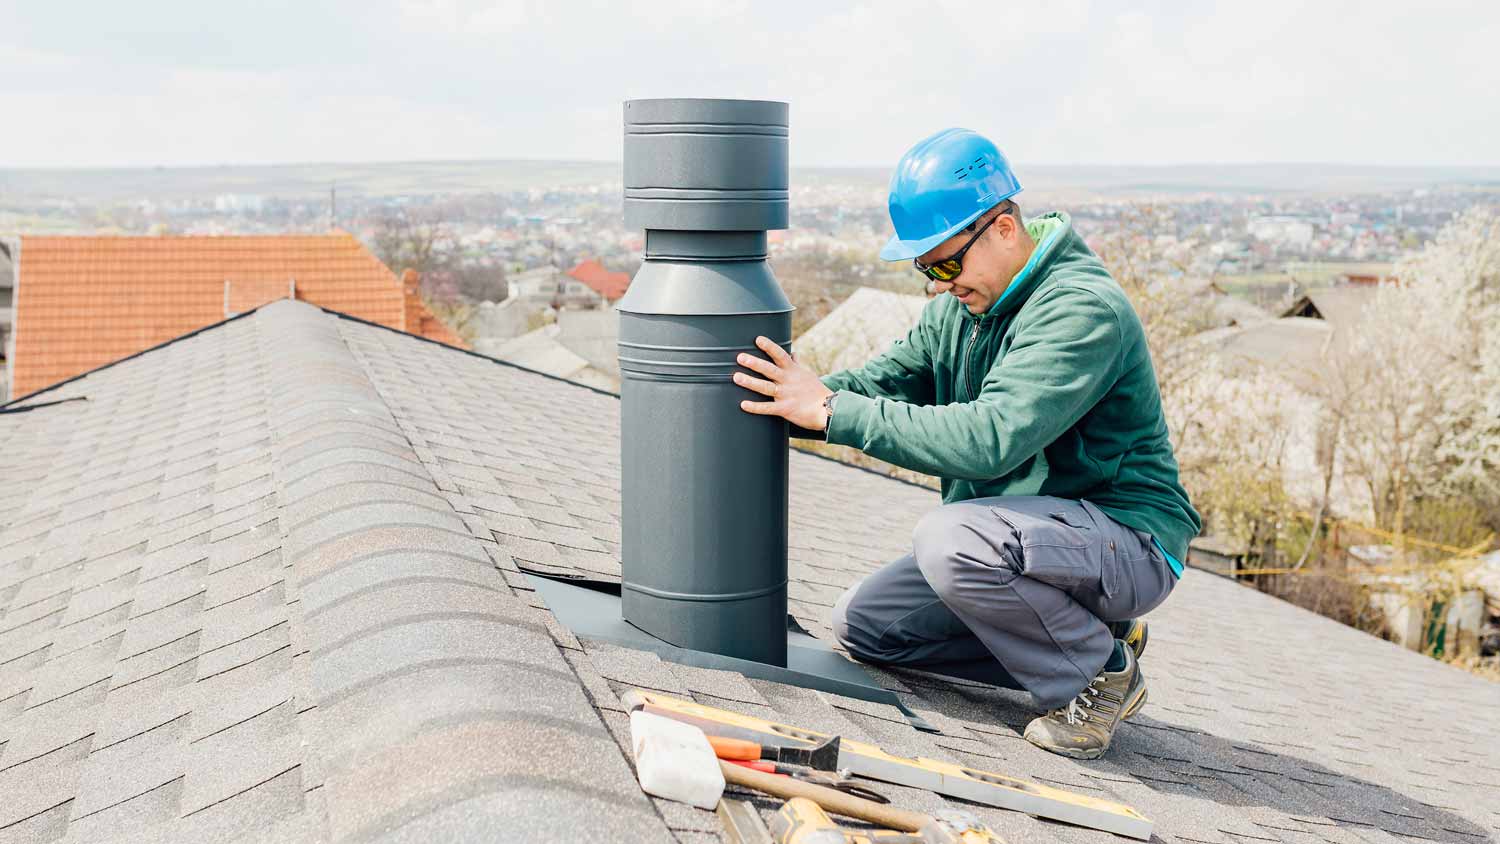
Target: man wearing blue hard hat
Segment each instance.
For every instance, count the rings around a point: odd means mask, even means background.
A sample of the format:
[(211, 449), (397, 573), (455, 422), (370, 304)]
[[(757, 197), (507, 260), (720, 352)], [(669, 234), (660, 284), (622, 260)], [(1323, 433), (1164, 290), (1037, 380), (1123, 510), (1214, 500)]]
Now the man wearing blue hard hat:
[(944, 503), (918, 521), (910, 554), (876, 571), (845, 592), (834, 609), (834, 631), (851, 655), (868, 662), (907, 666), (1028, 691), (1046, 712), (1029, 723), (1024, 736), (1038, 747), (1077, 758), (1094, 758), (1106, 751), (1117, 727), (1140, 710), (1148, 691), (1138, 660), (1147, 642), (1142, 616), (1165, 600), (1180, 575), (1188, 541), (1202, 525), (1180, 483), (1142, 326), (1124, 292), (1060, 212), (1024, 220), (1013, 198), (1022, 188), (997, 146), (972, 130), (947, 129), (921, 141), (903, 156), (891, 180), (889, 210), (896, 233), (880, 254), (888, 261), (909, 260), (937, 292), (908, 336), (865, 366), (820, 378), (764, 337), (757, 342), (770, 361), (741, 354), (736, 382), (773, 400), (742, 402), (745, 411), (777, 416), (894, 464), (940, 477)]

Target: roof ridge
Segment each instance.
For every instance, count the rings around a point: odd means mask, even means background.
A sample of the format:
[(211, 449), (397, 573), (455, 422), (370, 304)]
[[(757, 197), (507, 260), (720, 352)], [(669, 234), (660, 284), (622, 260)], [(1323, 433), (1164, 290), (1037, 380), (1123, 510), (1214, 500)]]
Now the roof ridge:
[[(281, 485), (278, 517), (287, 580), (297, 585), (299, 630), (311, 689), (308, 752), (318, 763), (304, 767), (304, 787), (322, 784), (331, 838), (357, 838), (398, 825), (432, 823), (454, 802), (448, 795), (512, 770), (540, 740), (554, 752), (581, 757), (619, 751), (571, 665), (563, 657), (546, 625), (508, 582), (476, 529), (442, 494), (443, 483), (418, 453), (418, 446), (384, 394), (340, 313), (274, 304), (261, 309), (255, 322), (262, 354), (280, 362), (268, 372), (268, 387), (282, 403), (269, 409), (273, 471)], [(372, 496), (366, 489), (384, 480), (419, 493), (422, 502), (385, 490)], [(372, 444), (368, 425), (387, 428), (392, 437)], [(624, 804), (649, 813), (650, 803), (629, 793)], [(318, 430), (317, 447), (309, 449), (302, 432)], [(539, 804), (521, 814), (534, 813), (533, 823), (550, 810)], [(308, 408), (301, 398), (335, 398)], [(415, 764), (430, 766), (425, 776), (412, 778)], [(349, 485), (349, 466), (355, 464), (357, 486)], [(321, 783), (306, 782), (310, 769), (321, 775)], [(413, 463), (427, 483), (413, 477)]]

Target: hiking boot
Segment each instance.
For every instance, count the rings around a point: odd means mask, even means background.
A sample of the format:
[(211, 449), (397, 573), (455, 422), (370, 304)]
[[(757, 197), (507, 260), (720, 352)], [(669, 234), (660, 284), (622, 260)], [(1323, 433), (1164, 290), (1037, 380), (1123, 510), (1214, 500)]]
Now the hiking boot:
[(1114, 638), (1124, 641), (1138, 659), (1142, 656), (1146, 647), (1148, 636), (1147, 623), (1137, 618), (1124, 621), (1108, 623), (1107, 626)]
[(1139, 711), (1146, 699), (1146, 684), (1133, 651), (1125, 648), (1126, 666), (1118, 672), (1102, 672), (1071, 701), (1062, 707), (1031, 721), (1023, 734), (1029, 742), (1048, 751), (1079, 759), (1096, 759), (1109, 747), (1114, 732), (1123, 720)]

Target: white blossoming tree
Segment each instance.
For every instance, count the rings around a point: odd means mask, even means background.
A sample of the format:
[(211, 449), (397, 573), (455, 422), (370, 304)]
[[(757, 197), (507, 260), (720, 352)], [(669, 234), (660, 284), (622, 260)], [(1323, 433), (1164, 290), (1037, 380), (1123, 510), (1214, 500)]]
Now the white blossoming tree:
[(1337, 450), (1344, 470), (1367, 488), (1375, 522), (1399, 534), (1406, 532), (1410, 506), (1416, 500), (1446, 497), (1500, 505), (1500, 376), (1500, 326), (1500, 220), (1493, 209), (1474, 208), (1456, 218), (1426, 248), (1398, 264), (1398, 283), (1382, 286), (1362, 313), (1362, 320), (1333, 343), (1320, 382), (1320, 398), (1339, 427)]

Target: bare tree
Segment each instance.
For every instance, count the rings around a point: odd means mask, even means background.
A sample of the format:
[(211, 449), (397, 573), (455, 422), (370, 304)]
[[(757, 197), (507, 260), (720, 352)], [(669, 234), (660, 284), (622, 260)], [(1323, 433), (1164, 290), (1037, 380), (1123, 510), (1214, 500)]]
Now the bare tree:
[(372, 249), (380, 260), (397, 273), (409, 268), (416, 270), (426, 278), (431, 271), (437, 269), (441, 259), (439, 246), (452, 240), (445, 226), (434, 220), (418, 219), (416, 214), (403, 210), (387, 214), (377, 219), (372, 236)]
[(403, 209), (378, 218), (371, 236), (373, 252), (389, 267), (398, 273), (407, 268), (416, 270), (421, 274), (423, 295), (430, 301), (450, 306), (503, 300), (508, 289), (502, 267), (485, 263), (465, 255), (458, 239), (437, 215)]

